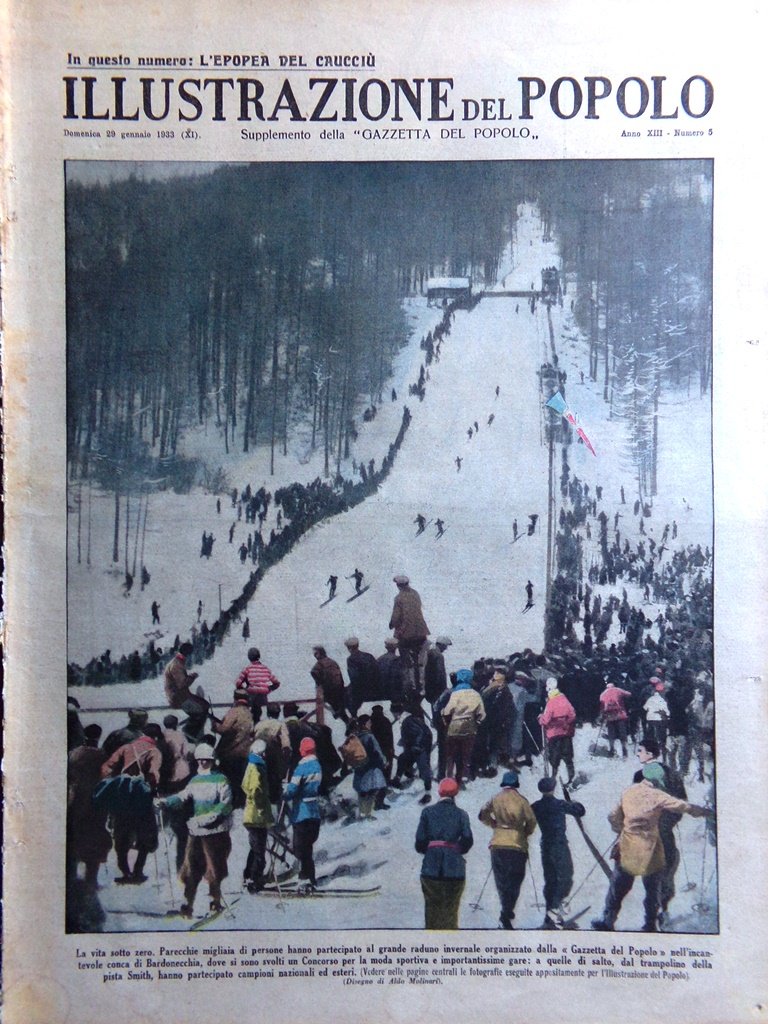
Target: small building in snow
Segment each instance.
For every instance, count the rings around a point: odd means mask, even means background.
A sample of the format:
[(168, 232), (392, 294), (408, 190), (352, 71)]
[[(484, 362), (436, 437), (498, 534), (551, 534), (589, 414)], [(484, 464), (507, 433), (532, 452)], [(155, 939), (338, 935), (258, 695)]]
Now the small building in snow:
[(426, 280), (426, 292), (428, 301), (444, 305), (448, 302), (471, 297), (471, 280), (467, 277), (436, 277)]

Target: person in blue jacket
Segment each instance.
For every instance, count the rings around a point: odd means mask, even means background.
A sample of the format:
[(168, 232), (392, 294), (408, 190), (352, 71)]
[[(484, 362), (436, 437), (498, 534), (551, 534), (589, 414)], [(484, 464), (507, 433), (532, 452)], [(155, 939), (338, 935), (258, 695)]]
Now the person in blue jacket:
[(315, 740), (305, 736), (299, 744), (300, 759), (284, 791), (284, 799), (289, 805), (289, 814), (293, 829), (293, 852), (300, 862), (299, 880), (305, 880), (298, 890), (307, 896), (316, 890), (316, 880), (313, 847), (319, 835), (320, 825), (319, 792), (322, 780), (322, 770), (316, 755)]
[(425, 903), (425, 928), (430, 929), (457, 929), (460, 903), (465, 885), (465, 855), (474, 844), (469, 818), (465, 811), (456, 806), (455, 799), (460, 787), (454, 778), (446, 778), (439, 783), (438, 792), (440, 800), (422, 811), (415, 838), (415, 849), (423, 855), (421, 874), (421, 885)]

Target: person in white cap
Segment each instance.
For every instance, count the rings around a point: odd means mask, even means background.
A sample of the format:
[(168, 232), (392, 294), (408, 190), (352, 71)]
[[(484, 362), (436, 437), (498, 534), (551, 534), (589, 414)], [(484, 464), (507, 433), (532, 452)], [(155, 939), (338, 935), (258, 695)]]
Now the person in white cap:
[(426, 658), (426, 642), (429, 635), (429, 630), (423, 615), (420, 595), (410, 585), (409, 577), (405, 575), (398, 575), (392, 578), (398, 589), (389, 625), (398, 641), (399, 649), (408, 673), (407, 689), (418, 695), (423, 695), (423, 675)]
[(179, 878), (184, 887), (185, 901), (180, 910), (182, 916), (192, 918), (197, 886), (203, 878), (209, 883), (210, 911), (215, 913), (223, 910), (221, 885), (228, 873), (227, 863), (231, 847), (230, 833), (233, 808), (231, 788), (225, 774), (214, 770), (215, 755), (213, 747), (205, 743), (196, 745), (194, 756), (197, 763), (197, 772), (184, 790), (157, 802), (160, 807), (178, 808), (185, 807), (191, 813), (188, 822), (189, 835)]

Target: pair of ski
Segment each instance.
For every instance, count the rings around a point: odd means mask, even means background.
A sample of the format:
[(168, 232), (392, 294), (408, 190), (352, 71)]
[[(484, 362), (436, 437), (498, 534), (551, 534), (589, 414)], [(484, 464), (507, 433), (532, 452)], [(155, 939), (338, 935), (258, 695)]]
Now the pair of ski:
[(309, 899), (330, 897), (337, 898), (358, 898), (376, 895), (380, 892), (381, 886), (379, 885), (363, 888), (354, 887), (324, 886), (308, 892), (303, 891), (303, 886), (307, 883), (299, 882), (293, 882), (279, 885), (270, 883), (260, 890), (260, 895), (267, 895), (282, 898), (289, 898)]
[[(362, 588), (351, 597), (346, 600), (346, 603), (349, 603), (355, 600), (364, 594), (370, 587), (370, 585), (366, 585), (366, 586)], [(331, 601), (335, 599), (338, 595), (334, 594), (325, 601), (321, 603), (320, 608), (327, 606)]]

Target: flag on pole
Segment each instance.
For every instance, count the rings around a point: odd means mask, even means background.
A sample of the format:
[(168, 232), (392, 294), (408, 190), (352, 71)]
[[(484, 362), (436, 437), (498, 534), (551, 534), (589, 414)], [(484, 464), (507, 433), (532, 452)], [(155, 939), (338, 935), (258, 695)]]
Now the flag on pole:
[(595, 450), (584, 430), (579, 424), (575, 413), (569, 408), (562, 395), (558, 391), (547, 401), (546, 406), (552, 409), (561, 416), (575, 428), (578, 435), (591, 453), (596, 456)]

